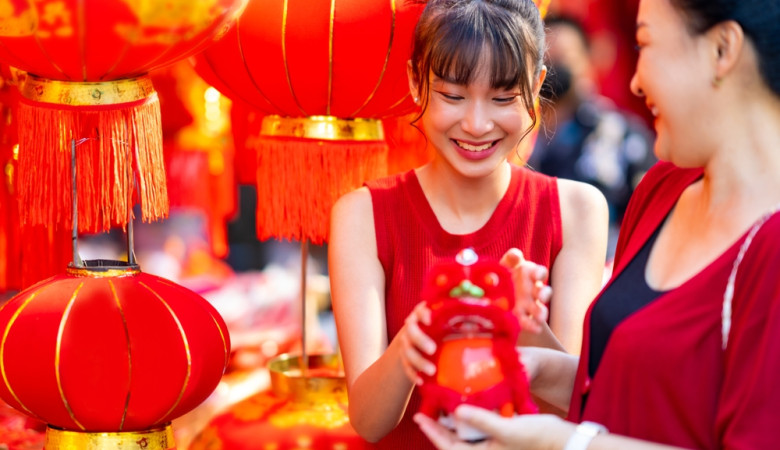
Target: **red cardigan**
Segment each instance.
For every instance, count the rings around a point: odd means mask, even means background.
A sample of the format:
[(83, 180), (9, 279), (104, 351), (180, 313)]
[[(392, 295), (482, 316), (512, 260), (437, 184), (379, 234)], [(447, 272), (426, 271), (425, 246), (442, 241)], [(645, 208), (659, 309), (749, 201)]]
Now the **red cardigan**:
[[(780, 214), (776, 214), (758, 232), (741, 264), (736, 278), (730, 339), (726, 351), (721, 348), (721, 315), (724, 290), (744, 235), (699, 273), (679, 287), (668, 292), (627, 318), (614, 329), (593, 379), (587, 377), (590, 328), (590, 309), (585, 317), (583, 346), (570, 409), (570, 419), (574, 421), (589, 420), (604, 424), (614, 433), (682, 447), (712, 449), (743, 449), (776, 448), (778, 444), (777, 430), (780, 425), (780, 390), (776, 381), (780, 372), (780, 283), (777, 276), (780, 271)], [(684, 170), (667, 163), (659, 163), (646, 176), (634, 194), (623, 224), (616, 254), (614, 278), (618, 276), (671, 210), (686, 187), (701, 177), (701, 170)], [(587, 401), (583, 410), (583, 397), (586, 393)]]

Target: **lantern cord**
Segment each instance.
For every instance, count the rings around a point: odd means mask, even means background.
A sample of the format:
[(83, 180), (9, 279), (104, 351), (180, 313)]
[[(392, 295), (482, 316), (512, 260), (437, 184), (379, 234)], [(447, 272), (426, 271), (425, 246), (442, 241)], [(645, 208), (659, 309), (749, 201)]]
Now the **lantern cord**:
[(72, 234), (73, 266), (76, 267), (83, 267), (82, 261), (78, 252), (78, 219), (77, 188), (76, 181), (77, 177), (76, 154), (76, 139), (71, 139), (71, 181), (72, 209), (73, 220), (72, 221)]
[(138, 189), (137, 181), (132, 168), (132, 163), (134, 158), (138, 161), (138, 149), (135, 145), (129, 154), (129, 163), (127, 167), (126, 175), (129, 179), (129, 183), (130, 189), (127, 190), (128, 197), (127, 200), (127, 228), (126, 228), (128, 264), (132, 266), (136, 264), (134, 252), (133, 214), (133, 192)]
[(301, 345), (302, 349), (301, 372), (301, 376), (306, 378), (309, 364), (307, 351), (306, 338), (307, 313), (306, 288), (307, 265), (308, 253), (308, 239), (302, 239), (301, 242), (301, 299), (302, 321), (302, 341)]

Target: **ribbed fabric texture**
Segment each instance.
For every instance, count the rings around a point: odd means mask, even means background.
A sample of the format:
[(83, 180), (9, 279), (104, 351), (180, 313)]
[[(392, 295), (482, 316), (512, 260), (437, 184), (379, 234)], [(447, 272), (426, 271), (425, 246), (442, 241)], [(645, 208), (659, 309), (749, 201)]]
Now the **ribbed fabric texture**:
[[(404, 320), (420, 300), (419, 295), (427, 273), (437, 263), (453, 259), (462, 248), (473, 247), (481, 259), (498, 259), (509, 249), (515, 247), (523, 251), (526, 258), (550, 268), (562, 246), (561, 217), (556, 179), (513, 165), (511, 181), (506, 193), (489, 220), (481, 229), (466, 235), (454, 235), (447, 232), (440, 225), (424, 194), (414, 171), (366, 183), (372, 195), (374, 221), (379, 258), (384, 268), (386, 283), (386, 308), (388, 341), (392, 340), (404, 324)], [(410, 417), (419, 409), (420, 397), (415, 389), (402, 423), (378, 444), (377, 448), (398, 449), (420, 449), (433, 447)]]

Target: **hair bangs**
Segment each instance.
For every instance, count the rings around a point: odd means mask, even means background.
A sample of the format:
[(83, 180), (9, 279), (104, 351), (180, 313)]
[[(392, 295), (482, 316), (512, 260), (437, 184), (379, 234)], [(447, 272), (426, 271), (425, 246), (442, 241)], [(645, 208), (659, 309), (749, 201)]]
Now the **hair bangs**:
[(519, 86), (524, 78), (526, 68), (522, 53), (518, 47), (511, 45), (518, 41), (516, 37), (504, 36), (497, 30), (508, 28), (504, 26), (497, 26), (478, 14), (462, 14), (452, 20), (444, 21), (436, 34), (438, 42), (430, 47), (430, 70), (436, 76), (448, 82), (463, 85), (470, 84), (479, 75), (478, 71), (487, 69), (491, 87), (495, 89), (511, 89)]

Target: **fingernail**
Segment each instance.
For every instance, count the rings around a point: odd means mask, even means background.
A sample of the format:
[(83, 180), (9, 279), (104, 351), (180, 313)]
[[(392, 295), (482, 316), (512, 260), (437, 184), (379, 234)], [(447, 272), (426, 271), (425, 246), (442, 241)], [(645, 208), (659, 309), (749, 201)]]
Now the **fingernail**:
[(470, 406), (463, 404), (465, 405), (460, 405), (456, 408), (455, 413), (458, 418), (463, 419), (467, 419), (473, 416)]

